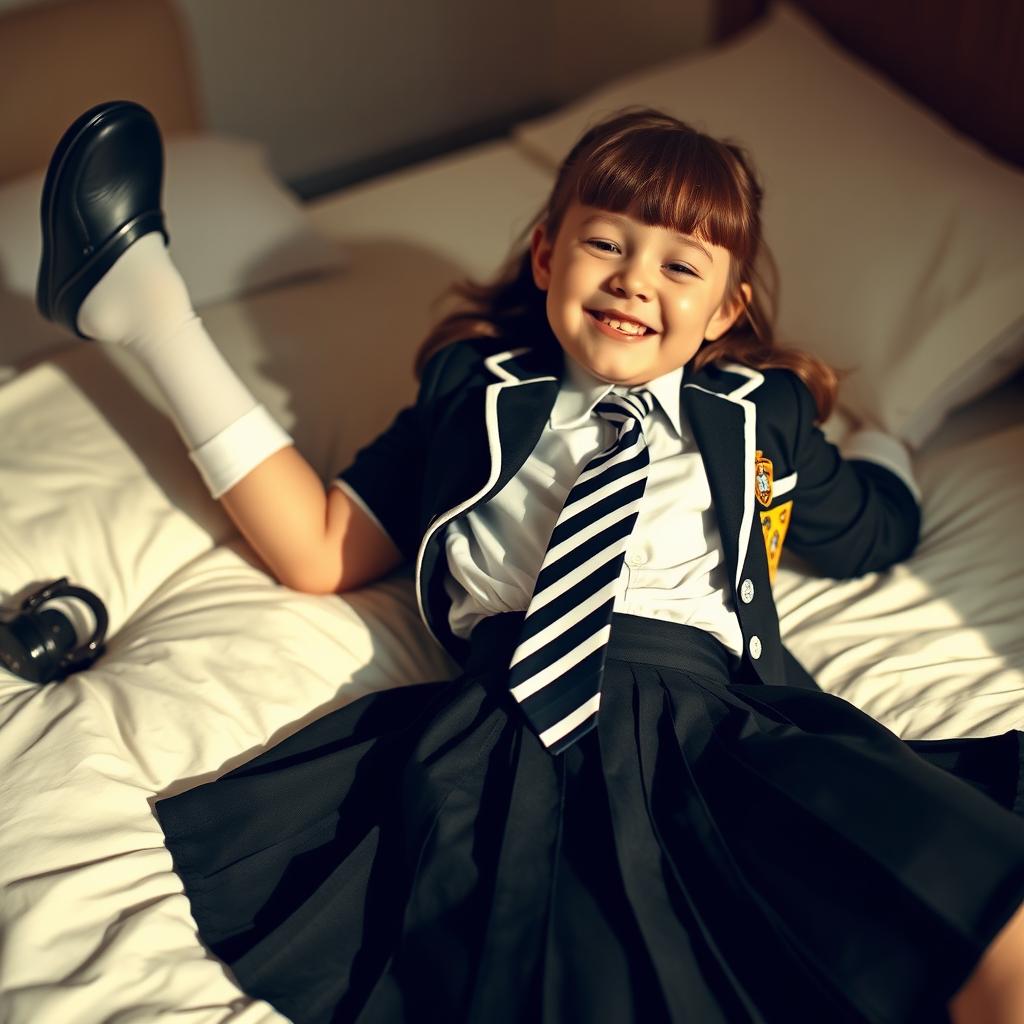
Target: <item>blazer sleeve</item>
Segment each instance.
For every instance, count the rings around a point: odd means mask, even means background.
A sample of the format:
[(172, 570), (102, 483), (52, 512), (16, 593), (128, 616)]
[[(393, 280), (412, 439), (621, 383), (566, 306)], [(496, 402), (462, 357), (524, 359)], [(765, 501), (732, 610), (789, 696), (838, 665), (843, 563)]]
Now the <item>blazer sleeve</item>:
[(919, 541), (921, 518), (916, 486), (909, 473), (899, 466), (905, 454), (895, 439), (871, 430), (855, 434), (850, 457), (844, 458), (814, 423), (817, 408), (810, 392), (796, 374), (786, 373), (795, 393), (797, 422), (793, 456), (798, 480), (794, 490), (792, 519), (786, 544), (821, 572), (835, 578), (847, 578), (882, 569), (909, 556)]
[(357, 452), (351, 465), (337, 474), (335, 485), (341, 486), (377, 523), (408, 561), (415, 558), (422, 532), (419, 517), (425, 461), (436, 414), (437, 401), (445, 366), (455, 346), (451, 345), (436, 352), (424, 368), (416, 403), (399, 411), (389, 427), (373, 441)]

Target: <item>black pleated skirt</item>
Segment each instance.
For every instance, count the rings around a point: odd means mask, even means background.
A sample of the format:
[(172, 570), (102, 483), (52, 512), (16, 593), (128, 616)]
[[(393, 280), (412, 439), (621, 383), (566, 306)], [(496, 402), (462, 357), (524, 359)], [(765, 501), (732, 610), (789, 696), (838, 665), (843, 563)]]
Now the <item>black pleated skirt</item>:
[(1024, 734), (1018, 731), (983, 739), (906, 742), (841, 698), (805, 689), (730, 683), (730, 656), (716, 640), (692, 627), (615, 614), (597, 726), (566, 752), (552, 757), (525, 724), (504, 679), (523, 616), (497, 615), (474, 630), (469, 661), (458, 679), (373, 693), (329, 714), (216, 781), (157, 803), (156, 812), (206, 946), (227, 964), (244, 992), (268, 1001), (297, 1024), (424, 1022), (596, 1024), (853, 1022), (931, 1024), (948, 1020), (945, 1006), (1024, 898)]

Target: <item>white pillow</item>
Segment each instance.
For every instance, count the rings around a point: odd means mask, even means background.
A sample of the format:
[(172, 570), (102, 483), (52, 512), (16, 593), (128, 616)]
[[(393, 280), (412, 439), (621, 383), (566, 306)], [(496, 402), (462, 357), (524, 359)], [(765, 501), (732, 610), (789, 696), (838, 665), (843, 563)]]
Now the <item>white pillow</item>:
[[(347, 262), (343, 248), (315, 230), (297, 199), (276, 178), (267, 164), (265, 147), (252, 141), (209, 134), (165, 139), (165, 173), (163, 203), (170, 240), (170, 252), (189, 289), (194, 305), (200, 308), (277, 283), (340, 268)], [(53, 338), (58, 329), (40, 318), (33, 305), (41, 246), (39, 211), (44, 173), (39, 172), (0, 187), (0, 363), (14, 349), (24, 354), (28, 339)]]
[(517, 127), (518, 143), (555, 168), (587, 125), (633, 103), (659, 108), (710, 134), (736, 142), (750, 154), (765, 186), (763, 226), (781, 275), (778, 340), (811, 350), (839, 368), (856, 369), (841, 385), (841, 399), (857, 416), (869, 419), (916, 447), (950, 411), (1008, 377), (1024, 358), (1024, 174), (992, 156), (837, 46), (801, 12), (780, 1), (746, 33), (722, 47), (621, 79), (554, 114)]

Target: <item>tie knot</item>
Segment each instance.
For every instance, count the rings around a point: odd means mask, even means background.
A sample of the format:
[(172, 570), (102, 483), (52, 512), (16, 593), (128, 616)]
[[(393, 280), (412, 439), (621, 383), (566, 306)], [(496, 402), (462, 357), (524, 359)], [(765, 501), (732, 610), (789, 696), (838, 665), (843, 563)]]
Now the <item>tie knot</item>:
[(621, 430), (635, 422), (642, 427), (643, 419), (652, 411), (654, 400), (650, 390), (639, 388), (629, 391), (625, 396), (610, 391), (596, 406), (594, 411), (601, 417), (616, 424)]

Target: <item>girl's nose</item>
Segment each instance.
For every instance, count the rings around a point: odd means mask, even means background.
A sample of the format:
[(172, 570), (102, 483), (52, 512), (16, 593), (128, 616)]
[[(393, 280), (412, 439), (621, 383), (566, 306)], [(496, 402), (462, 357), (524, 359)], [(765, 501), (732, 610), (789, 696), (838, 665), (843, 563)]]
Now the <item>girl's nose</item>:
[(615, 273), (610, 282), (612, 289), (617, 296), (637, 298), (642, 301), (646, 301), (650, 298), (651, 290), (649, 285), (640, 269), (633, 264), (623, 267)]

